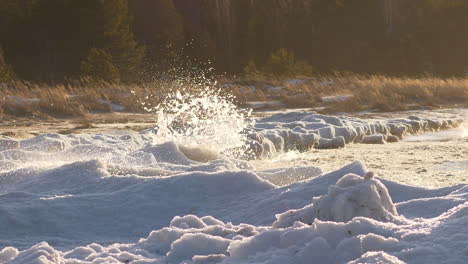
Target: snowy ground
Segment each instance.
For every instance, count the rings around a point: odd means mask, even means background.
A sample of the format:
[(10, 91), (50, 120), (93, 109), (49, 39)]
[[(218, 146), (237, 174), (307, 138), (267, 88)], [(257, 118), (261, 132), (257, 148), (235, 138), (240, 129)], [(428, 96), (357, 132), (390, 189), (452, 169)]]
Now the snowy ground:
[[(311, 165), (316, 166), (327, 172), (336, 170), (355, 160), (363, 161), (366, 165), (380, 176), (393, 181), (410, 185), (431, 188), (446, 187), (468, 182), (468, 136), (462, 137), (464, 132), (461, 127), (450, 131), (425, 133), (422, 142), (423, 136), (410, 136), (401, 142), (382, 145), (356, 144), (348, 144), (345, 149), (312, 150), (306, 153), (292, 152), (286, 153), (272, 159), (251, 161), (251, 164), (258, 170), (277, 168), (288, 166), (300, 166)], [(278, 185), (290, 184), (292, 181), (275, 181)], [(437, 140), (427, 141), (428, 137), (434, 137), (437, 133)]]
[[(466, 117), (466, 112), (450, 111), (430, 113), (409, 113), (410, 119), (399, 115), (351, 117), (330, 117), (308, 113), (286, 113), (257, 120), (255, 127), (249, 130), (248, 143), (256, 160), (246, 160), (218, 153), (208, 146), (185, 146), (172, 141), (167, 142), (149, 130), (138, 132), (100, 132), (64, 135), (49, 133), (26, 139), (0, 139), (0, 259), (1, 263), (349, 263), (465, 263), (468, 256), (468, 233), (460, 231), (468, 224), (467, 147), (466, 129), (459, 122)], [(427, 134), (434, 126), (447, 131)], [(344, 149), (317, 149), (340, 146), (346, 144)], [(386, 144), (357, 144), (361, 142)]]

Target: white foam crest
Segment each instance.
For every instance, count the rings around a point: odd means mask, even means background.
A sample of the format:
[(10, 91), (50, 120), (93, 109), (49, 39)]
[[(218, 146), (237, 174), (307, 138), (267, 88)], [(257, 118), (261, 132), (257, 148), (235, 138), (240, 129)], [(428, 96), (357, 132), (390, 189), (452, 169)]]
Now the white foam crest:
[(243, 132), (249, 125), (248, 119), (252, 111), (246, 111), (239, 108), (233, 103), (234, 97), (229, 95), (224, 95), (208, 86), (198, 91), (177, 91), (168, 95), (159, 105), (151, 110), (157, 114), (157, 126), (155, 130), (157, 136), (165, 141), (173, 141), (180, 145), (193, 148), (202, 148), (222, 154), (232, 155), (238, 154), (239, 150), (245, 147), (247, 138)]
[(461, 127), (462, 132), (461, 133), (461, 138), (468, 138), (468, 120), (465, 120), (465, 121)]

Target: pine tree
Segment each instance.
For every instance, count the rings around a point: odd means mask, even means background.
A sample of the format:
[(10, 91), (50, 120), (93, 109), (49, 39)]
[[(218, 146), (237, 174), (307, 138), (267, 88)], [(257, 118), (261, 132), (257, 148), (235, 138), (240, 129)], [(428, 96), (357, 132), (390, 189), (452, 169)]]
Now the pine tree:
[(139, 72), (139, 67), (142, 61), (145, 52), (144, 47), (139, 46), (135, 40), (132, 32), (130, 29), (131, 19), (128, 8), (128, 0), (102, 0), (101, 11), (100, 15), (102, 16), (102, 36), (98, 41), (100, 44), (100, 48), (110, 55), (112, 58), (112, 63), (118, 70), (122, 80), (127, 82), (136, 80)]
[(12, 67), (6, 63), (4, 56), (3, 50), (0, 46), (0, 83), (7, 82), (14, 80), (16, 78), (14, 73)]
[(119, 70), (113, 65), (112, 60), (112, 56), (108, 54), (105, 50), (94, 48), (92, 48), (88, 56), (82, 61), (81, 66), (81, 71), (85, 76), (90, 78), (94, 81), (104, 80), (110, 82), (119, 82), (120, 78)]
[(251, 59), (243, 69), (243, 72), (246, 77), (253, 78), (257, 77), (260, 74), (254, 61), (252, 60)]
[(296, 59), (294, 53), (289, 51), (283, 48), (279, 49), (271, 54), (264, 67), (264, 71), (275, 76), (285, 76), (306, 75), (310, 75), (312, 72), (312, 67), (304, 61)]

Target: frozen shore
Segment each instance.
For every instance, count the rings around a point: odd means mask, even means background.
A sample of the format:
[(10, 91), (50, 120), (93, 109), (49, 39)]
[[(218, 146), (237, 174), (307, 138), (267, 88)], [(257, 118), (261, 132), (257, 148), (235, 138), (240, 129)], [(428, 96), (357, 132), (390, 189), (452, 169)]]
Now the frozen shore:
[(345, 116), (329, 116), (306, 112), (289, 112), (276, 114), (258, 120), (250, 133), (251, 143), (251, 148), (257, 158), (272, 158), (278, 153), (293, 151), (305, 152), (315, 148), (322, 149), (327, 149), (342, 148), (351, 143), (374, 144), (382, 144), (398, 142), (408, 135), (416, 135), (426, 132), (430, 132), (460, 127), (463, 122), (463, 118), (437, 117), (426, 118), (415, 116), (409, 116), (405, 118), (385, 119), (363, 119)]
[[(151, 131), (60, 135), (51, 133), (28, 139), (1, 139), (0, 147), (0, 263), (19, 263), (308, 263), (312, 260), (321, 263), (464, 263), (468, 254), (468, 234), (459, 231), (468, 224), (468, 186), (464, 184), (434, 189), (429, 189), (402, 184), (389, 174), (394, 173), (376, 167), (375, 159), (365, 160), (369, 155), (353, 156), (347, 165), (338, 165), (348, 160), (335, 157), (360, 145), (347, 144), (347, 149), (318, 149), (321, 140), (334, 140), (341, 137), (344, 143), (361, 142), (367, 136), (381, 135), (381, 140), (395, 135), (398, 139), (421, 132), (459, 126), (462, 120), (448, 116), (372, 119), (321, 116), (313, 113), (295, 112), (267, 117), (257, 121), (249, 137), (258, 160), (248, 161), (214, 152), (203, 147), (196, 148), (162, 140)], [(454, 154), (462, 155), (455, 162), (466, 161), (466, 138), (461, 137), (455, 141), (461, 147), (452, 149)], [(288, 155), (329, 156), (327, 161), (286, 159)], [(368, 151), (386, 146), (404, 147), (406, 142), (368, 146)], [(369, 167), (356, 160), (362, 157)]]
[[(62, 192), (49, 198), (43, 193), (29, 194), (17, 191), (2, 196), (2, 223), (2, 242), (5, 246), (9, 244), (20, 248), (6, 247), (0, 252), (0, 261), (16, 263), (119, 263), (307, 263), (313, 260), (323, 263), (418, 263), (464, 263), (467, 254), (468, 234), (458, 231), (468, 223), (467, 185), (431, 190), (406, 186), (384, 180), (380, 180), (394, 202), (399, 215), (391, 218), (372, 219), (378, 214), (372, 213), (374, 201), (383, 195), (368, 199), (362, 203), (371, 213), (366, 217), (359, 217), (359, 212), (351, 212), (358, 216), (347, 222), (321, 220), (307, 215), (281, 225), (272, 225), (275, 220), (275, 215), (291, 209), (306, 207), (302, 211), (313, 205), (311, 197), (318, 197), (331, 192), (327, 189), (348, 173), (364, 176), (367, 170), (361, 162), (355, 162), (337, 171), (286, 187), (276, 188), (250, 172), (200, 173), (188, 173), (166, 178), (148, 179), (135, 176), (129, 179), (101, 174), (104, 166), (95, 162), (71, 165), (84, 169), (94, 177), (81, 177), (78, 185), (72, 177), (76, 177), (76, 172), (67, 174), (54, 188), (48, 184), (48, 191)], [(93, 191), (78, 191), (91, 184), (95, 186)], [(138, 240), (145, 229), (154, 230)], [(73, 172), (73, 168), (68, 165), (59, 169)], [(58, 171), (42, 177), (57, 177)]]

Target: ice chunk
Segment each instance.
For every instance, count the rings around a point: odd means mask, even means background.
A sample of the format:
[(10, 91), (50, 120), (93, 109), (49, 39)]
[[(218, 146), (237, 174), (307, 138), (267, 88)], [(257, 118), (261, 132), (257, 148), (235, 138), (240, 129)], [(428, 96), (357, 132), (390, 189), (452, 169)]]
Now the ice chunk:
[(386, 136), (382, 134), (373, 134), (375, 135), (364, 136), (361, 141), (361, 143), (366, 144), (385, 144), (386, 142)]
[(149, 147), (143, 150), (152, 154), (153, 154), (157, 161), (158, 162), (163, 162), (175, 164), (188, 165), (196, 163), (196, 162), (191, 160), (180, 151), (179, 146), (174, 142), (166, 142), (166, 143), (158, 145), (154, 147)]
[(187, 215), (182, 217), (178, 216), (177, 216), (171, 221), (170, 226), (171, 227), (176, 227), (181, 229), (198, 228), (202, 228), (206, 227), (206, 224), (199, 218), (193, 215)]
[(13, 260), (17, 256), (19, 252), (16, 248), (10, 247), (6, 247), (0, 251), (0, 263), (7, 263)]
[(174, 242), (171, 246), (171, 251), (167, 254), (167, 258), (169, 262), (174, 263), (179, 263), (184, 260), (191, 260), (193, 256), (198, 255), (223, 254), (227, 254), (227, 249), (230, 243), (230, 240), (224, 239), (222, 238), (204, 234), (185, 234), (179, 239)]
[(395, 205), (394, 205), (386, 187), (378, 180), (373, 177), (373, 173), (369, 172), (363, 177), (351, 173), (344, 176), (334, 185), (329, 187), (328, 194), (323, 196), (314, 198), (312, 204), (297, 210), (291, 210), (277, 216), (277, 221), (272, 225), (275, 227), (282, 227), (291, 226), (295, 221), (299, 221), (310, 224), (317, 218), (321, 220), (343, 222), (349, 221), (355, 217), (360, 216), (371, 218), (381, 221), (389, 221), (398, 215)]
[(372, 263), (398, 264), (402, 264), (406, 263), (400, 260), (396, 257), (388, 254), (382, 251), (378, 251), (380, 252), (368, 252), (362, 256), (360, 258), (350, 262), (347, 264), (365, 264)]
[(388, 221), (398, 214), (386, 187), (378, 180), (372, 177), (370, 172), (364, 178), (354, 174), (348, 174), (338, 181), (336, 185), (329, 188), (328, 194), (316, 200), (317, 212), (317, 218), (323, 220), (329, 220), (333, 221), (346, 222), (357, 216), (362, 216), (384, 221)]
[(327, 149), (344, 148), (346, 144), (345, 141), (345, 139), (341, 136), (330, 139), (322, 138), (319, 140), (318, 147), (320, 149)]

